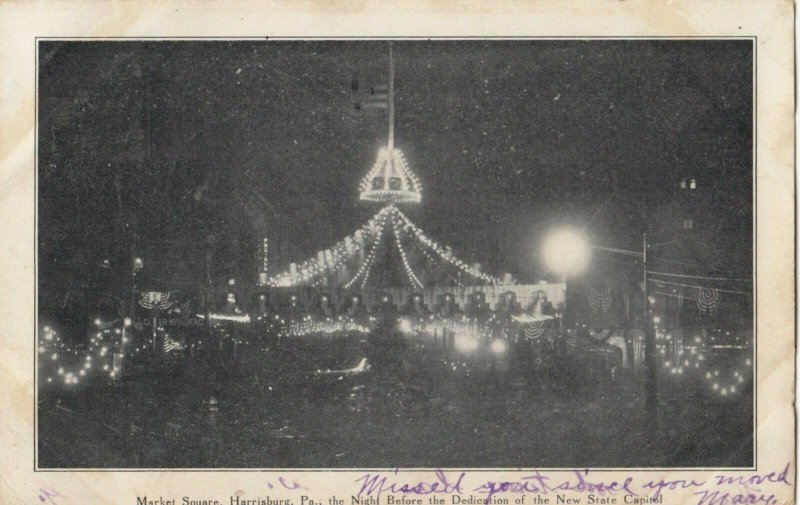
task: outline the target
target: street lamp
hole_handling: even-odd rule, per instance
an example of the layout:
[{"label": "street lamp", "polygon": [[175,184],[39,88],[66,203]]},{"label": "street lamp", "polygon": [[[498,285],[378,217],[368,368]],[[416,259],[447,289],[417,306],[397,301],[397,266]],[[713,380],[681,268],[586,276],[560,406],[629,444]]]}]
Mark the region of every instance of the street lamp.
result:
[{"label": "street lamp", "polygon": [[590,256],[590,248],[583,234],[579,231],[572,228],[561,228],[553,231],[545,240],[543,254],[545,262],[550,269],[561,277],[564,287],[564,296],[563,309],[560,320],[562,337],[566,329],[567,295],[567,277],[582,272],[587,266]]},{"label": "street lamp", "polygon": [[590,256],[590,248],[584,236],[577,230],[570,228],[563,228],[553,231],[545,240],[543,252],[545,261],[549,268],[564,278],[569,275],[574,275],[584,270],[588,263]]},{"label": "street lamp", "polygon": [[[583,270],[588,262],[591,250],[599,250],[611,253],[637,257],[642,259],[644,303],[645,369],[645,402],[647,410],[654,410],[657,402],[657,393],[655,369],[655,332],[650,323],[650,312],[649,307],[652,302],[649,295],[647,274],[648,270],[648,250],[647,233],[643,233],[643,246],[641,252],[593,245],[589,245],[580,233],[574,230],[566,228],[554,231],[546,240],[543,253],[547,265],[555,272],[561,274],[565,287],[565,295],[564,310],[566,314],[566,281],[567,275],[577,273]],[[566,315],[562,314],[562,325]],[[653,320],[657,325],[660,320]]]},{"label": "street lamp", "polygon": [[[572,228],[561,228],[553,231],[545,240],[543,254],[545,262],[552,271],[559,275],[564,285],[564,307],[566,311],[566,283],[568,275],[575,275],[583,271],[589,262],[590,254],[590,248],[583,234],[579,231]],[[562,322],[564,318],[562,313]]]}]

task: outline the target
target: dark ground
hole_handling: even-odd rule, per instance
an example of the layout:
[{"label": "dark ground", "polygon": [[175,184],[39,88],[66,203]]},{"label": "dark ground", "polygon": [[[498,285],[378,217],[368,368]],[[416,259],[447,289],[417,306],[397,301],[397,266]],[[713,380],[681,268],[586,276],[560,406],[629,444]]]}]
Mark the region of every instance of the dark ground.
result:
[{"label": "dark ground", "polygon": [[[127,378],[114,386],[96,384],[72,392],[59,388],[39,391],[39,467],[146,468],[426,467],[461,468],[488,467],[729,467],[752,465],[752,389],[724,399],[708,394],[702,382],[688,377],[678,385],[662,383],[657,417],[644,414],[640,376],[622,373],[613,384],[603,377],[578,372],[568,361],[553,370],[534,370],[527,362],[508,362],[484,355],[467,359],[450,357],[440,347],[418,341],[387,353],[358,337],[337,340],[323,339],[274,343],[267,352],[240,348],[236,358],[196,355],[184,359],[128,363]],[[374,368],[363,374],[316,374],[317,369],[353,367],[362,356],[369,356]],[[218,401],[216,412],[208,402],[213,395]]]}]

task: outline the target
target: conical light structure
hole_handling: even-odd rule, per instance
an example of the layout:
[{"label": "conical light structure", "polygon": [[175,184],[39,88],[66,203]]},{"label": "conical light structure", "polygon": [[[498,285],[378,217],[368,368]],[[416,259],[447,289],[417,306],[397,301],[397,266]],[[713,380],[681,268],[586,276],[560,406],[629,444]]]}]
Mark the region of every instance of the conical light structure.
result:
[{"label": "conical light structure", "polygon": [[[440,245],[430,238],[404,214],[396,204],[417,203],[421,201],[421,186],[416,176],[410,169],[402,152],[394,146],[394,68],[392,52],[390,45],[388,100],[389,124],[387,145],[379,150],[377,160],[360,184],[360,200],[383,204],[381,210],[355,233],[326,250],[300,264],[294,264],[286,271],[269,279],[267,285],[279,287],[310,286],[315,287],[326,286],[329,279],[341,272],[347,273],[351,277],[341,286],[345,289],[366,289],[370,282],[376,283],[375,275],[371,275],[387,246],[386,240],[394,238],[394,246],[398,252],[409,283],[415,289],[424,289],[426,285],[414,270],[413,262],[422,258],[455,281],[458,286],[463,287],[462,276],[490,285],[501,285],[502,280],[480,271],[479,267],[471,266],[454,256],[450,248]],[[351,274],[347,266],[355,264],[355,273]]]},{"label": "conical light structure", "polygon": [[388,106],[389,124],[389,130],[387,147],[380,149],[376,162],[368,173],[362,180],[360,187],[360,200],[385,203],[417,203],[421,201],[421,186],[416,176],[410,169],[402,152],[394,146],[394,66],[392,52],[390,46],[389,85],[389,102]]}]

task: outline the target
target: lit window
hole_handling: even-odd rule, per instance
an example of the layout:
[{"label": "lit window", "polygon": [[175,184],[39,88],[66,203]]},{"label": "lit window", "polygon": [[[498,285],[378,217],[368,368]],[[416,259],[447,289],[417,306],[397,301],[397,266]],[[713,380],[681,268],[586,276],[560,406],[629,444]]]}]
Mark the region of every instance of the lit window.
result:
[{"label": "lit window", "polygon": [[692,230],[693,228],[693,220],[691,219],[685,219],[683,222],[683,229],[688,230]]},{"label": "lit window", "polygon": [[682,179],[680,183],[680,188],[682,189],[686,189],[687,186],[686,179]]},{"label": "lit window", "polygon": [[691,179],[689,186],[692,190],[696,189],[696,183],[695,179]]}]

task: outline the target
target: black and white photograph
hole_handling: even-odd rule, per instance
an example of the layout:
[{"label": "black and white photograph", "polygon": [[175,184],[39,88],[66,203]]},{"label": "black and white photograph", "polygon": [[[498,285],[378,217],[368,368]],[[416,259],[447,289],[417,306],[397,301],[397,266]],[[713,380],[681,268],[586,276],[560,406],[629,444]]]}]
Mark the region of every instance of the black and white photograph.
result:
[{"label": "black and white photograph", "polygon": [[37,469],[278,469],[437,468],[488,469],[751,468],[755,467],[755,237],[755,40],[743,38],[220,39],[39,39],[36,46],[36,212],[35,451]]}]

